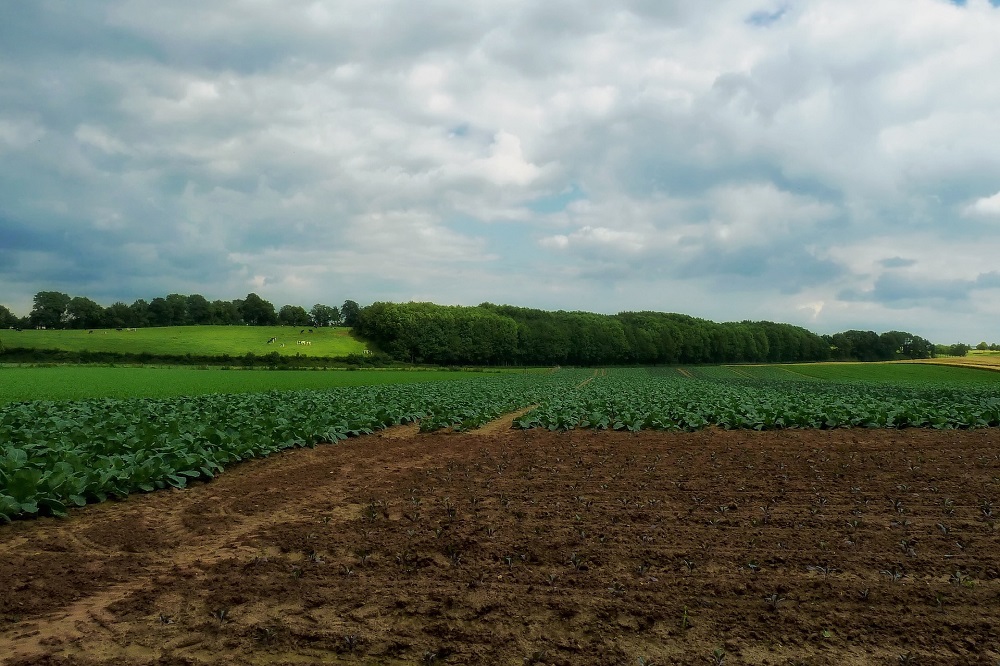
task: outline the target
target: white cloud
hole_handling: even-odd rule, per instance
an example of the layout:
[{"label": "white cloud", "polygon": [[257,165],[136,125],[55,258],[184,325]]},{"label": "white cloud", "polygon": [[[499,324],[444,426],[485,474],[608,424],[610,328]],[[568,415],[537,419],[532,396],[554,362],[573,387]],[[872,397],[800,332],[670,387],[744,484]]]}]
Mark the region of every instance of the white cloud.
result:
[{"label": "white cloud", "polygon": [[1000,217],[1000,192],[991,196],[981,198],[970,204],[964,208],[963,212],[966,216],[970,216],[994,218]]}]

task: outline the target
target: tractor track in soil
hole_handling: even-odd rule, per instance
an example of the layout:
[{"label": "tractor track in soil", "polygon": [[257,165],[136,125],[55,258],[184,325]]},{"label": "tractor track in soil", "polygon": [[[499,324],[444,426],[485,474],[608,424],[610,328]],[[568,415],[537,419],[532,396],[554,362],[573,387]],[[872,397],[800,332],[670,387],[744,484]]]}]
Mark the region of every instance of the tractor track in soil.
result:
[{"label": "tractor track in soil", "polygon": [[72,510],[68,519],[46,518],[0,526],[0,665],[72,664],[385,663],[635,664],[640,656],[658,664],[705,664],[715,650],[725,650],[725,664],[891,664],[908,655],[921,664],[991,663],[999,659],[1000,531],[994,526],[992,505],[1000,515],[1000,467],[997,431],[862,430],[757,432],[639,433],[516,431],[512,414],[474,433],[419,434],[413,424],[332,445],[288,451],[229,469],[213,481]]}]

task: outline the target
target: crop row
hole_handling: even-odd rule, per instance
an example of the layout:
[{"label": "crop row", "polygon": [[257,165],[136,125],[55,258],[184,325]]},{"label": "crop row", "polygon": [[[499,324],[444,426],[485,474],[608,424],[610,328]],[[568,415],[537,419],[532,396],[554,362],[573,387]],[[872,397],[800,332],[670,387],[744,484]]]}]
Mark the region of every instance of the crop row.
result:
[{"label": "crop row", "polygon": [[789,379],[761,379],[730,373],[728,377],[720,371],[685,373],[674,371],[616,370],[572,391],[550,395],[539,407],[516,421],[520,428],[544,427],[553,430],[584,428],[627,430],[695,430],[710,426],[732,429],[873,427],[878,428],[926,427],[941,428],[970,428],[1000,426],[1000,384],[889,383],[852,381],[839,382]]},{"label": "crop row", "polygon": [[506,375],[472,380],[236,395],[212,395],[184,398],[119,400],[107,399],[57,403],[42,401],[13,404],[0,408],[0,521],[42,513],[62,515],[68,507],[170,486],[183,487],[191,480],[210,478],[234,462],[267,455],[283,449],[332,442],[398,424],[420,421],[423,430],[475,428],[500,415],[539,402],[545,395],[557,395],[580,382],[581,373],[565,371],[552,375]]}]

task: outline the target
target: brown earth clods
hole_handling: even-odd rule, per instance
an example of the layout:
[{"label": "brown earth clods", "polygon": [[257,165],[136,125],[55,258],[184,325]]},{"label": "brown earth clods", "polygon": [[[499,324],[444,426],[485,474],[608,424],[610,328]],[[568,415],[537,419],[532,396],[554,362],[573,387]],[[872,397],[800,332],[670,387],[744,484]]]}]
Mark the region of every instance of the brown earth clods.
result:
[{"label": "brown earth clods", "polygon": [[69,519],[40,519],[0,527],[0,663],[6,664],[697,664],[994,664],[1000,660],[1000,441],[997,431],[817,431],[661,433],[519,432],[420,435],[406,428],[314,449],[292,451],[232,468],[211,483],[73,510]]}]

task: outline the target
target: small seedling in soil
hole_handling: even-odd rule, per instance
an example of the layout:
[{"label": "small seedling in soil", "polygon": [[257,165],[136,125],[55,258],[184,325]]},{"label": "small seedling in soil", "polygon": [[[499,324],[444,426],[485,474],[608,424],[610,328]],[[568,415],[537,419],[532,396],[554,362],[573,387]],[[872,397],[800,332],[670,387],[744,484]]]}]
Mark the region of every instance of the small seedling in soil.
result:
[{"label": "small seedling in soil", "polygon": [[902,579],[905,575],[904,571],[900,568],[898,566],[894,566],[893,568],[881,571],[882,574],[887,576],[891,582],[895,583]]},{"label": "small seedling in soil", "polygon": [[345,634],[342,640],[345,650],[349,652],[353,652],[359,647],[360,641],[359,637],[354,634]]},{"label": "small seedling in soil", "polygon": [[682,612],[681,617],[680,626],[682,630],[686,630],[691,628],[692,624],[689,613],[687,607],[685,607]]},{"label": "small seedling in soil", "polygon": [[273,642],[276,632],[272,627],[256,626],[254,632],[254,638],[259,642],[269,644]]},{"label": "small seedling in soil", "polygon": [[637,660],[638,666],[655,666],[654,662],[650,659],[641,655]]},{"label": "small seedling in soil", "polygon": [[725,651],[721,648],[715,648],[712,654],[708,658],[709,662],[715,666],[720,666],[724,663],[725,655]]},{"label": "small seedling in soil", "polygon": [[170,624],[174,623],[173,617],[169,614],[159,613],[159,621],[163,624]]},{"label": "small seedling in soil", "polygon": [[584,568],[584,560],[582,556],[575,552],[570,555],[569,561],[574,568],[579,571]]},{"label": "small seedling in soil", "polygon": [[870,593],[870,589],[866,587],[859,591],[858,595],[860,600],[864,602],[868,601]]},{"label": "small seedling in soil", "polygon": [[230,621],[231,618],[229,609],[224,607],[212,611],[211,615],[220,622],[220,625]]},{"label": "small seedling in soil", "polygon": [[975,584],[969,577],[969,575],[957,569],[949,578],[949,582],[953,585],[967,587],[971,587]]},{"label": "small seedling in soil", "polygon": [[777,611],[778,607],[781,602],[785,601],[785,597],[781,596],[777,593],[773,593],[764,598],[768,605],[772,611]]}]

